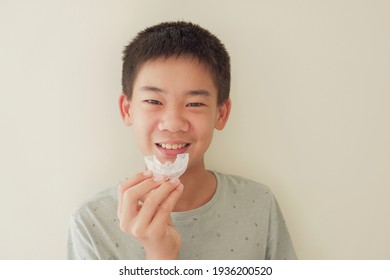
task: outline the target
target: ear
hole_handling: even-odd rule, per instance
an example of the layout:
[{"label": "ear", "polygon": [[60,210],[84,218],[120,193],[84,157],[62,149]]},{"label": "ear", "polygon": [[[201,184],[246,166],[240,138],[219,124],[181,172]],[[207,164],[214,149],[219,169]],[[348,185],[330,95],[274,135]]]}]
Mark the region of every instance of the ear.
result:
[{"label": "ear", "polygon": [[126,126],[131,126],[132,122],[131,114],[130,111],[131,107],[131,103],[128,99],[127,96],[122,93],[119,97],[119,107],[122,119]]},{"label": "ear", "polygon": [[222,130],[225,126],[229,117],[231,109],[231,102],[230,98],[226,100],[222,105],[218,106],[217,113],[217,119],[215,124],[215,128],[219,130]]}]

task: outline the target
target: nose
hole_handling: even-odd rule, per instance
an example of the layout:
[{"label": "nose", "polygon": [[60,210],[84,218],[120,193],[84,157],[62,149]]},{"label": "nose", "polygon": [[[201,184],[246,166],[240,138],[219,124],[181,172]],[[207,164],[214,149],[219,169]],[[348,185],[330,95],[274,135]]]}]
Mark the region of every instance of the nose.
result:
[{"label": "nose", "polygon": [[189,123],[181,109],[170,108],[170,109],[165,110],[161,116],[158,127],[160,131],[167,131],[173,133],[181,132],[185,132],[188,131],[189,127]]}]

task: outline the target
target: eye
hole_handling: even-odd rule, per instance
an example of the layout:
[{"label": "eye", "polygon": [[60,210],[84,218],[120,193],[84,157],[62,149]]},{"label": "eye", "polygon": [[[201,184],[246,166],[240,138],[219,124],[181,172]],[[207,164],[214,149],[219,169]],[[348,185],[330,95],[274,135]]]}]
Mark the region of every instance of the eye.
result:
[{"label": "eye", "polygon": [[161,102],[157,100],[152,99],[148,99],[143,101],[145,102],[152,105],[162,105],[162,102]]},{"label": "eye", "polygon": [[200,107],[205,106],[205,104],[198,102],[193,102],[186,105],[188,107]]}]

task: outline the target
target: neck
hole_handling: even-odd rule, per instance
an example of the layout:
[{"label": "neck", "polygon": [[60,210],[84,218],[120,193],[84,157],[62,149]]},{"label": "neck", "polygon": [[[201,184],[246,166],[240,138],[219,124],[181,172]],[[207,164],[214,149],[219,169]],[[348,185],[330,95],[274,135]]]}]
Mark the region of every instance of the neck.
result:
[{"label": "neck", "polygon": [[207,203],[212,197],[215,192],[216,186],[216,179],[213,173],[206,170],[203,162],[197,166],[192,167],[187,169],[185,173],[180,177],[180,181],[183,183],[184,187],[183,193],[177,203],[173,210],[175,212],[180,212],[189,211],[200,207]]}]

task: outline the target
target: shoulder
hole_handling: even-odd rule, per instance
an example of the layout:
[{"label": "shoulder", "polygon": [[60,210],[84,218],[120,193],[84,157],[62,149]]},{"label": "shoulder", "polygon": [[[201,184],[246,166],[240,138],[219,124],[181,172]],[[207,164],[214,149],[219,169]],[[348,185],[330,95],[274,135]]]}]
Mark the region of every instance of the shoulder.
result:
[{"label": "shoulder", "polygon": [[261,183],[241,176],[229,174],[226,174],[218,172],[213,173],[217,176],[217,180],[223,185],[228,188],[233,190],[248,191],[260,193],[265,194],[269,194],[271,191],[269,187]]},{"label": "shoulder", "polygon": [[271,191],[269,187],[263,184],[258,182],[241,176],[216,172],[214,172],[217,178],[218,183],[221,185],[225,192],[229,194],[233,194],[235,197],[239,197],[244,198],[248,200],[255,200],[259,202],[263,203],[267,202],[268,205],[273,200],[273,196]]},{"label": "shoulder", "polygon": [[115,187],[110,187],[96,194],[89,199],[80,204],[75,210],[72,217],[76,220],[83,220],[92,218],[97,219],[99,216],[110,215],[114,212],[116,213],[117,201],[116,190],[118,189]]}]

